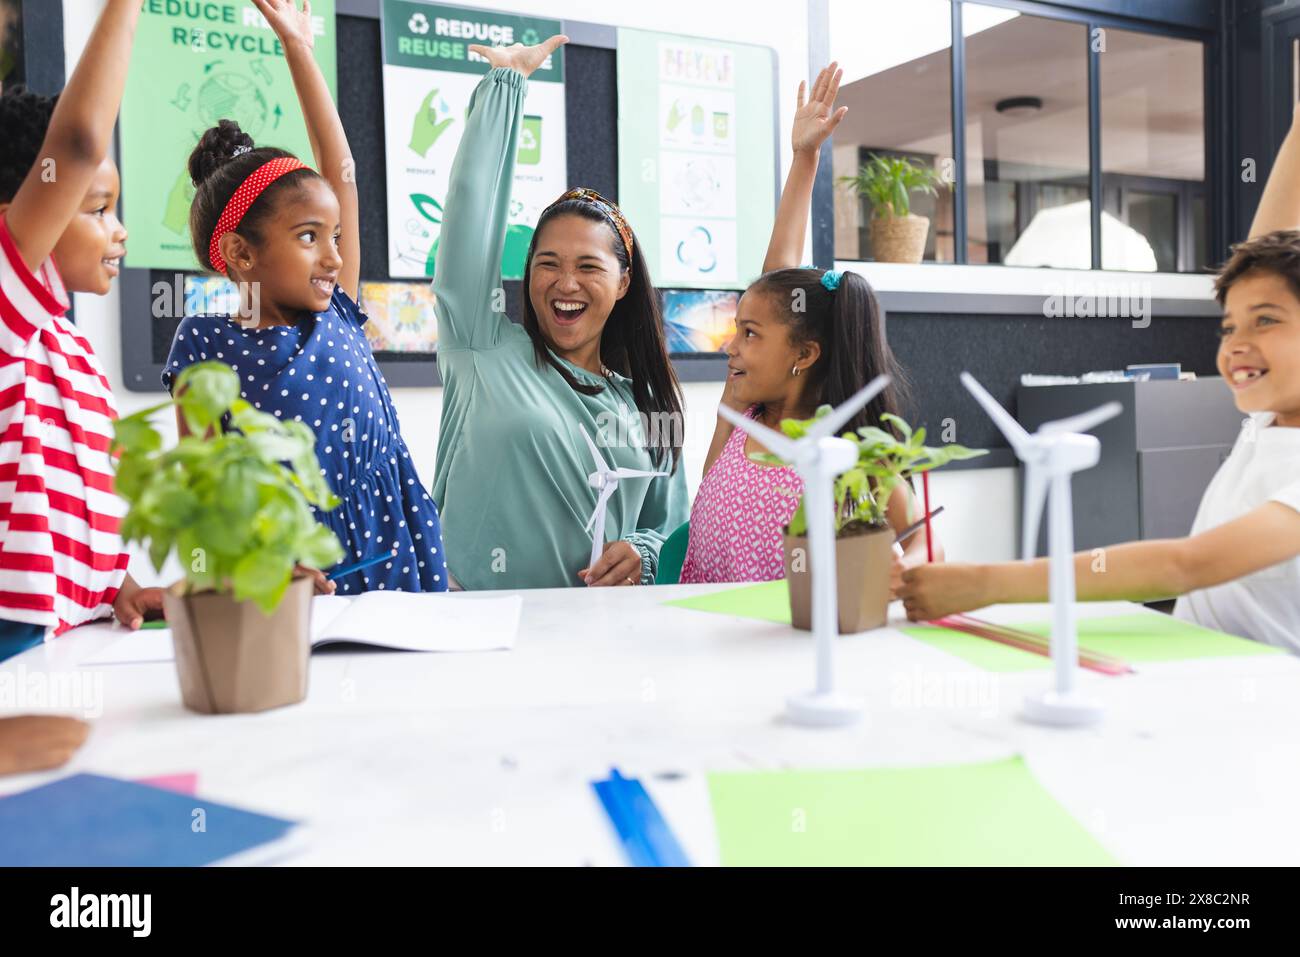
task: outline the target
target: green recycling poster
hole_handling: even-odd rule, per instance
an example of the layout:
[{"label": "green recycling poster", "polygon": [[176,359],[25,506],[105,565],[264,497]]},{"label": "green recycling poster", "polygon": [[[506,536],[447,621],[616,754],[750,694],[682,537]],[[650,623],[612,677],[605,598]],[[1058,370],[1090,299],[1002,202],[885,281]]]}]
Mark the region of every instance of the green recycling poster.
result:
[{"label": "green recycling poster", "polygon": [[[394,278],[427,278],[433,275],[442,215],[452,163],[461,140],[471,93],[489,68],[487,61],[469,52],[469,45],[502,46],[518,42],[530,46],[563,31],[560,21],[404,0],[384,0],[382,10],[383,75],[390,276]],[[540,213],[567,189],[564,65],[562,47],[529,77],[504,248],[503,279],[521,279],[527,250]]]},{"label": "green recycling poster", "polygon": [[743,287],[760,272],[775,217],[776,183],[772,53],[768,48],[619,28],[617,39],[619,202],[630,223],[634,223],[651,273],[661,286],[722,289]]},{"label": "green recycling poster", "polygon": [[[310,165],[314,163],[300,107],[278,39],[258,10],[248,0],[142,0],[142,13],[136,36],[120,119],[123,217],[129,231],[127,267],[192,270],[197,266],[188,233],[188,215],[194,192],[187,170],[188,157],[203,132],[223,118],[235,119],[259,146],[283,147]],[[336,90],[335,0],[317,0],[312,4],[314,52],[332,92]]]}]

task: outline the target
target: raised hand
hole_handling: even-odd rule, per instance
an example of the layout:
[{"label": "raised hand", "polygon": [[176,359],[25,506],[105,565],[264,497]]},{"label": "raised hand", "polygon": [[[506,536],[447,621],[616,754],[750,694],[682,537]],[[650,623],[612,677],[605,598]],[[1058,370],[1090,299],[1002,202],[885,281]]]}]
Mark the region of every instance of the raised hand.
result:
[{"label": "raised hand", "polygon": [[468,50],[485,58],[493,68],[505,68],[517,70],[527,78],[561,45],[568,42],[568,37],[564,35],[555,35],[535,46],[526,46],[516,43],[506,47],[495,47],[473,44],[469,46]]},{"label": "raised hand", "polygon": [[839,87],[843,71],[837,68],[837,63],[833,62],[820,71],[813,85],[812,93],[805,103],[806,82],[800,83],[797,99],[797,108],[792,127],[792,145],[795,152],[818,150],[822,144],[833,132],[849,109],[844,106],[834,110],[834,103]]},{"label": "raised hand", "polygon": [[282,42],[295,39],[310,48],[315,46],[311,23],[311,9],[310,0],[303,0],[303,9],[298,11],[296,0],[252,0]]}]

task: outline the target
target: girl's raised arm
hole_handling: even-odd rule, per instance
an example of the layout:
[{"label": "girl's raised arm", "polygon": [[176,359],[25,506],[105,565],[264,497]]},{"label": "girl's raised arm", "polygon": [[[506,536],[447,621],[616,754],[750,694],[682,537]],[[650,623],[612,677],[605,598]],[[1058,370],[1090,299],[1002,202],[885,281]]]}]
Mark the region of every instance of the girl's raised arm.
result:
[{"label": "girl's raised arm", "polygon": [[351,299],[357,300],[361,265],[359,224],[359,205],[353,158],[339,114],[324,77],[314,58],[310,0],[303,0],[303,8],[298,11],[296,0],[252,0],[281,40],[299,100],[318,170],[334,191],[340,203],[341,224],[340,251],[342,262],[338,285]]},{"label": "girl's raised arm", "polygon": [[7,226],[26,265],[36,271],[48,257],[82,205],[94,174],[110,151],[112,136],[124,91],[133,39],[141,8],[140,0],[108,0],[80,59],[53,112],[38,158],[5,213]]},{"label": "girl's raised arm", "polygon": [[801,81],[797,96],[797,109],[792,127],[793,160],[780,200],[768,249],[763,266],[764,273],[775,269],[797,267],[802,260],[814,182],[819,163],[819,152],[823,143],[833,132],[847,112],[848,107],[833,108],[843,71],[833,62],[820,71],[813,85],[811,97],[805,102],[806,83]]}]

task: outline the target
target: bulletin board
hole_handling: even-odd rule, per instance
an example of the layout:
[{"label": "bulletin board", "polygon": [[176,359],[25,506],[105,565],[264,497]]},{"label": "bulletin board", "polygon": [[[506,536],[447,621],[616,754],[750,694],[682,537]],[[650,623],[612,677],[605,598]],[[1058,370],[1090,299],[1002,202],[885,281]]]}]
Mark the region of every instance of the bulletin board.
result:
[{"label": "bulletin board", "polygon": [[[440,385],[432,326],[428,321],[429,283],[390,276],[380,9],[380,0],[335,0],[339,111],[353,150],[361,209],[362,279],[361,298],[381,339],[371,342],[390,387],[427,387]],[[619,201],[618,30],[612,26],[565,20],[562,27],[571,40],[564,48],[567,173],[570,185],[583,185]],[[160,375],[183,310],[155,308],[160,295],[189,308],[211,307],[220,290],[202,274],[126,267],[121,277],[123,382],[131,391],[161,392]],[[731,331],[738,294],[734,286],[677,288],[661,284],[666,332],[678,376],[684,381],[723,381],[727,361],[720,351]],[[752,55],[766,58],[771,65],[772,86],[765,99],[774,118],[779,116],[775,50],[751,46]],[[770,144],[773,173],[765,191],[774,212],[779,194],[779,139],[774,129]],[[522,314],[521,282],[505,280],[507,314],[517,321]],[[123,191],[124,210],[130,210],[131,196]],[[762,256],[749,267],[756,276]]]}]

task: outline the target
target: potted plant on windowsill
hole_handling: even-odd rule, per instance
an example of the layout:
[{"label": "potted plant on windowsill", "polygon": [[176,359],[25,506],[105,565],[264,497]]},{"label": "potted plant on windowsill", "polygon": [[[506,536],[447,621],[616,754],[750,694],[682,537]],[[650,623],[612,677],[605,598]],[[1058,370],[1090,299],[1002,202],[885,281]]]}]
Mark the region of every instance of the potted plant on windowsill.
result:
[{"label": "potted plant on windowsill", "polygon": [[[887,520],[888,503],[895,488],[910,477],[953,461],[984,455],[987,451],[951,444],[938,447],[925,446],[925,428],[913,430],[902,418],[886,413],[880,417],[898,433],[874,426],[842,434],[858,446],[858,463],[835,480],[833,495],[835,513],[838,622],[840,634],[855,633],[882,626],[886,623],[895,532]],[[795,628],[811,631],[811,603],[812,581],[804,504],[802,498],[785,532],[785,573],[789,588],[792,622]],[[832,410],[827,404],[810,420],[782,420],[780,430],[791,439],[803,438],[811,424]],[[771,453],[751,453],[750,459],[772,465],[788,464]]]},{"label": "potted plant on windowsill", "polygon": [[[282,420],[258,411],[240,397],[237,374],[221,362],[202,362],[185,369],[176,380],[175,398],[116,421],[114,447],[119,452],[114,489],[129,505],[120,528],[124,541],[145,543],[157,571],[174,550],[185,569],[185,577],[164,592],[164,610],[172,632],[183,703],[201,713],[255,712],[302,701],[307,689],[312,579],[293,574],[299,564],[323,568],[337,563],[344,553],[334,533],[314,519],[310,505],[328,509],[338,504],[320,472],[311,430],[302,422]],[[178,406],[191,434],[166,451],[150,416]]]},{"label": "potted plant on windowsill", "polygon": [[873,214],[870,227],[872,251],[876,262],[917,263],[922,262],[929,226],[929,218],[911,213],[910,198],[913,191],[937,196],[937,186],[946,185],[934,169],[906,157],[871,154],[856,175],[840,177],[840,182],[850,187],[870,204]]}]

